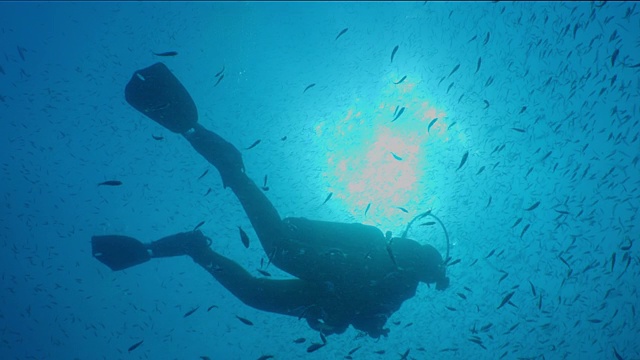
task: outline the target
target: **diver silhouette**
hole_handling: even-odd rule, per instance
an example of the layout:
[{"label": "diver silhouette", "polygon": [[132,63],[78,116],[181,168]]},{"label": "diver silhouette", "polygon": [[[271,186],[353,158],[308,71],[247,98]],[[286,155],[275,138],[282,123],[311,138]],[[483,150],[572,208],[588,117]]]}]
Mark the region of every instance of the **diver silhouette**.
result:
[{"label": "diver silhouette", "polygon": [[241,154],[233,145],[198,123],[197,109],[189,93],[162,62],[134,72],[125,90],[126,101],[137,110],[174,133],[181,134],[206,160],[218,169],[225,188],[229,187],[238,198],[256,233],[270,263],[295,277],[295,279],[273,279],[253,276],[236,262],[213,251],[210,246],[213,242],[200,231],[182,232],[145,244],[131,237],[118,235],[92,236],[92,255],[114,271],[125,269],[155,258],[179,256],[189,256],[235,296],[247,305],[260,310],[303,318],[308,321],[309,326],[325,335],[343,333],[350,325],[374,338],[388,335],[389,329],[383,327],[391,314],[398,310],[404,301],[414,296],[419,283],[436,284],[436,289],[443,290],[449,286],[445,262],[439,252],[431,245],[423,245],[404,236],[392,238],[388,231],[386,238],[378,228],[357,223],[352,224],[310,220],[303,218],[282,218],[264,193],[246,174]]}]

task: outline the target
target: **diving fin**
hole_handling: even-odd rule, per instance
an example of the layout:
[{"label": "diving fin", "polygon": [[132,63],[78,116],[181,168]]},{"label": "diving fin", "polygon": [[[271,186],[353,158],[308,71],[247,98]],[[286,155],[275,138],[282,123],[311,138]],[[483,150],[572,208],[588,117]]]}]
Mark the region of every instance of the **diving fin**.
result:
[{"label": "diving fin", "polygon": [[185,88],[164,64],[160,62],[135,72],[125,88],[125,98],[128,103],[143,114],[175,133],[183,133],[195,126],[198,120],[197,107]]},{"label": "diving fin", "polygon": [[148,261],[151,257],[145,245],[141,242],[131,237],[115,235],[109,235],[105,236],[93,236],[91,240],[92,246],[92,253],[94,257],[114,271],[122,270]]}]

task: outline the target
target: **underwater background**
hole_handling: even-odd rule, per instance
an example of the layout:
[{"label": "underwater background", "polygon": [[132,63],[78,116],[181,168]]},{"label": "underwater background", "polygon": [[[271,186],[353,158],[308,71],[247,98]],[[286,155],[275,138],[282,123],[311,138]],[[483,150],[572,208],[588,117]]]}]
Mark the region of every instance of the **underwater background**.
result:
[{"label": "underwater background", "polygon": [[[277,359],[457,359],[640,359],[640,222],[637,215],[640,202],[640,8],[637,3],[614,2],[484,3],[405,2],[401,3],[259,3],[245,2],[31,3],[0,3],[0,188],[3,203],[0,218],[0,359],[256,359],[268,354]],[[376,340],[349,329],[344,334],[328,336],[328,345],[311,354],[305,349],[320,338],[302,319],[258,311],[241,303],[187,257],[156,260],[115,273],[91,256],[90,236],[120,233],[147,242],[197,226],[213,240],[212,248],[244,265],[254,276],[265,256],[242,208],[230,189],[223,189],[218,173],[181,138],[141,115],[124,101],[124,87],[135,70],[163,61],[190,92],[199,110],[200,123],[240,148],[248,174],[259,186],[268,175],[268,196],[283,217],[298,216],[327,221],[362,222],[399,235],[414,216],[429,209],[445,223],[450,239],[449,289],[441,292],[423,285],[389,320],[390,336]],[[408,236],[446,252],[446,240],[441,227],[414,223]],[[253,244],[246,250],[238,237],[238,225],[247,231]],[[122,186],[96,186],[106,180],[121,180]],[[271,266],[275,278],[289,277]],[[235,316],[251,319],[253,327],[242,323]],[[175,50],[175,57],[152,54]],[[511,301],[499,308],[501,301],[512,292]]]}]

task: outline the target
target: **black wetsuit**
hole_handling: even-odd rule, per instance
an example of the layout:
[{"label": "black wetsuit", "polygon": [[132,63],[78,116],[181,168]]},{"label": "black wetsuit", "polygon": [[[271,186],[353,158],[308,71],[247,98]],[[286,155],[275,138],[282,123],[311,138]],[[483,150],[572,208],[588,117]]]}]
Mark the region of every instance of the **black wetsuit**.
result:
[{"label": "black wetsuit", "polygon": [[[389,332],[384,326],[389,316],[399,308],[403,301],[414,296],[419,282],[438,283],[438,289],[448,285],[441,255],[432,247],[407,239],[395,238],[389,243],[378,228],[361,224],[349,224],[308,220],[303,218],[291,218],[281,219],[277,211],[262,191],[245,173],[241,155],[235,147],[216,134],[198,124],[183,135],[200,154],[219,170],[225,188],[230,187],[241,203],[271,263],[298,279],[280,280],[254,277],[238,264],[207,247],[186,251],[190,256],[232,293],[246,304],[257,309],[306,319],[311,327],[326,334],[341,333],[350,325],[376,338]],[[172,256],[181,254],[157,250],[153,257]],[[179,236],[203,236],[198,232],[177,234]]]}]

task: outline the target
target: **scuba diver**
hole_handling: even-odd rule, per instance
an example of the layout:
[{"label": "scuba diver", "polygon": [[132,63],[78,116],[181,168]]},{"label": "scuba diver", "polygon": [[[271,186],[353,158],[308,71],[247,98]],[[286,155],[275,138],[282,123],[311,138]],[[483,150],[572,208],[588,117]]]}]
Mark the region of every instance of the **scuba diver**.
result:
[{"label": "scuba diver", "polygon": [[357,223],[351,224],[310,220],[303,218],[281,218],[277,211],[259,187],[246,175],[242,157],[238,149],[215,133],[199,125],[196,106],[185,88],[162,62],[134,72],[125,90],[126,101],[137,110],[174,133],[182,135],[200,155],[219,170],[225,190],[228,186],[236,195],[247,215],[271,264],[292,275],[295,279],[274,279],[254,277],[241,266],[211,249],[211,240],[199,230],[174,234],[146,244],[128,236],[112,235],[92,237],[92,255],[114,271],[125,269],[145,262],[153,258],[189,256],[243,303],[259,310],[304,318],[312,328],[326,335],[343,333],[350,325],[374,338],[388,335],[389,329],[384,327],[387,320],[406,300],[414,296],[419,283],[436,284],[436,289],[443,290],[449,286],[445,261],[435,248],[406,238],[406,230],[402,237],[392,237],[390,231],[384,236],[378,228]]}]

